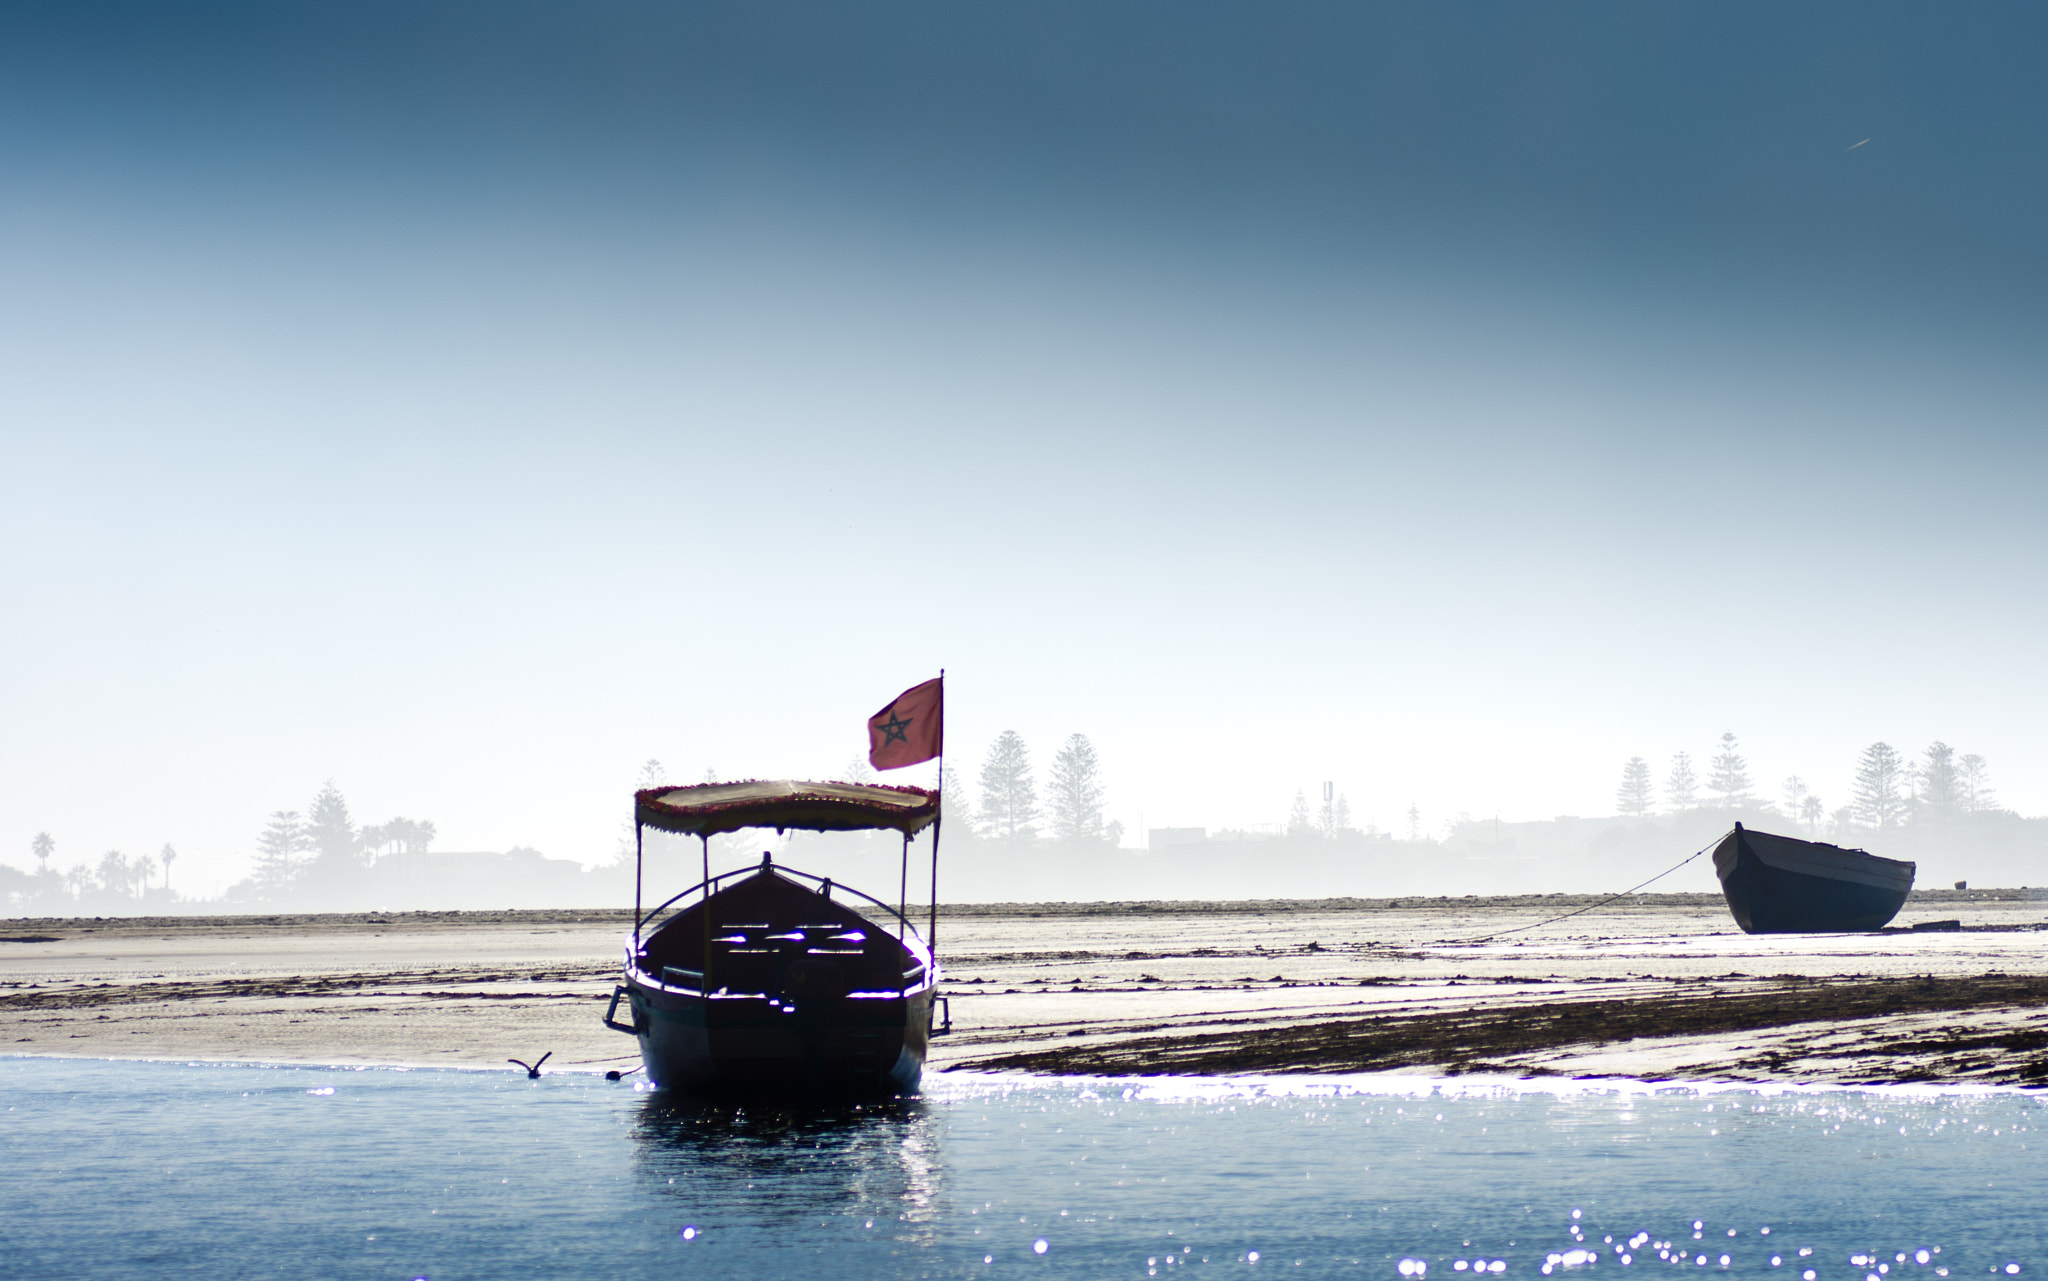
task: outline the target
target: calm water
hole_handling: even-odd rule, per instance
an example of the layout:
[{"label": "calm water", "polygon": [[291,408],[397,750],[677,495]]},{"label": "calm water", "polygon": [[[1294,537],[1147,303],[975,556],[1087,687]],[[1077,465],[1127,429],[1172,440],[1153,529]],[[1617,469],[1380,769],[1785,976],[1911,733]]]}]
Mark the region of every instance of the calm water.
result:
[{"label": "calm water", "polygon": [[916,1102],[822,1112],[682,1106],[591,1076],[151,1064],[0,1058],[0,1272],[10,1277],[512,1278],[1170,1276],[1186,1271],[1388,1278],[1687,1273],[1843,1281],[2029,1275],[2048,1265],[2048,1177],[2036,1137],[2044,1100],[2020,1095],[1515,1088],[1358,1080],[1128,1087],[1119,1082],[938,1081]]}]

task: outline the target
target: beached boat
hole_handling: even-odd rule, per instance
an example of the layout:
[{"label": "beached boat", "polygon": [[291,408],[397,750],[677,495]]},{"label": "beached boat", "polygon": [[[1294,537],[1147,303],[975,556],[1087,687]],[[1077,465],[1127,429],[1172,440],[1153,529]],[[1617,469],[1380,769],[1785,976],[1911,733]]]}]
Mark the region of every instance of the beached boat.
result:
[{"label": "beached boat", "polygon": [[[635,928],[628,942],[624,977],[604,1018],[608,1026],[637,1036],[648,1080],[661,1088],[699,1093],[756,1092],[785,1095],[901,1093],[918,1087],[933,1023],[940,973],[929,940],[936,924],[936,886],[927,934],[921,938],[905,914],[910,838],[938,820],[939,794],[919,788],[826,782],[751,781],[643,790],[636,796],[636,845],[648,828],[700,837],[704,859],[704,881],[643,914],[636,866]],[[824,878],[773,864],[770,858],[713,877],[709,865],[711,836],[751,828],[824,831],[895,830],[904,836],[903,878],[896,907]],[[619,1018],[621,1001],[629,1005],[630,1022]]]},{"label": "beached boat", "polygon": [[1713,862],[1732,916],[1746,933],[1849,932],[1881,929],[1898,913],[1912,888],[1916,864],[1872,855],[1866,852],[1745,829],[1739,822],[1714,850]]}]

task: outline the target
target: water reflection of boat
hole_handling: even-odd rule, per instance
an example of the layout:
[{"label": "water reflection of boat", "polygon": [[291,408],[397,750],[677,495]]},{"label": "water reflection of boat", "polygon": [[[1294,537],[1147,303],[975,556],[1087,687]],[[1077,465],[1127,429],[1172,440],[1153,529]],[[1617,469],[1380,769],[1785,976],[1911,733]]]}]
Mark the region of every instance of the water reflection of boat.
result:
[{"label": "water reflection of boat", "polygon": [[[869,1250],[905,1245],[935,1246],[944,1209],[943,1116],[917,1096],[799,1101],[719,1099],[659,1090],[643,1095],[632,1119],[635,1159],[647,1185],[692,1216],[722,1224],[722,1236],[756,1232],[759,1249],[808,1255],[820,1220],[867,1221],[882,1231],[861,1233]],[[841,1253],[835,1270],[854,1276],[889,1276],[902,1271],[885,1258],[865,1268]],[[788,1267],[766,1266],[753,1269],[760,1276],[815,1269],[815,1263],[792,1258]]]},{"label": "water reflection of boat", "polygon": [[[930,945],[911,927],[901,898],[896,908],[827,879],[777,866],[765,854],[758,866],[711,876],[709,837],[754,827],[822,831],[894,830],[903,834],[905,895],[910,838],[937,819],[939,794],[919,788],[839,783],[754,781],[644,790],[637,794],[636,842],[648,827],[700,837],[705,861],[703,881],[642,915],[636,867],[636,925],[606,1023],[637,1036],[649,1081],[669,1090],[790,1094],[903,1092],[919,1084],[930,1034],[939,974]],[[621,998],[630,1002],[631,1024],[616,1018]]]},{"label": "water reflection of boat", "polygon": [[1898,913],[1913,886],[1915,863],[1873,856],[1867,852],[1748,830],[1738,823],[1714,850],[1713,862],[1731,913],[1745,933],[1845,932],[1881,929]]}]

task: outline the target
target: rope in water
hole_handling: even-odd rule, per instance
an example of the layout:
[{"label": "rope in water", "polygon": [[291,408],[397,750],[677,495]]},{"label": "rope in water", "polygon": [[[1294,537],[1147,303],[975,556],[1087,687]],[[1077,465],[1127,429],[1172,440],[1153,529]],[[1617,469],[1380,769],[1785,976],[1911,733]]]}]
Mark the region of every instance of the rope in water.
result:
[{"label": "rope in water", "polygon": [[1675,872],[1715,848],[1723,838],[1717,837],[1714,841],[1671,867],[1636,886],[1570,912],[1530,924],[1502,930],[1477,938],[1455,941],[1459,945],[1478,944],[1511,934],[1533,929],[1574,917],[1629,896]]}]

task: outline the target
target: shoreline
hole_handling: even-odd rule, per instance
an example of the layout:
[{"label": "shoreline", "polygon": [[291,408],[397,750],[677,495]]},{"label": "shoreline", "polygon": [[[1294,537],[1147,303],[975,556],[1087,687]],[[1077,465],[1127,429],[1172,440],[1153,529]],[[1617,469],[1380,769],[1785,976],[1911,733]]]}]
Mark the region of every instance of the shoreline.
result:
[{"label": "shoreline", "polygon": [[[1548,908],[1581,909],[1609,903],[1626,906],[1722,909],[1725,901],[1718,892],[1542,893],[1503,895],[1348,897],[1261,899],[1052,900],[938,904],[940,918],[994,918],[1255,915],[1400,911],[1477,912]],[[221,929],[318,930],[378,924],[399,928],[442,928],[494,921],[547,925],[613,924],[629,931],[634,917],[630,907],[595,908],[413,909],[334,912],[258,911],[79,917],[0,917],[0,943],[12,941],[5,936],[51,929]],[[1953,889],[1913,889],[1900,913],[1944,904],[1962,907],[2048,903],[2048,886]],[[914,925],[929,911],[929,903],[912,902],[908,913]]]},{"label": "shoreline", "polygon": [[[1120,1090],[1181,1086],[1261,1089],[1286,1093],[1327,1088],[1360,1093],[1411,1093],[1422,1087],[1434,1092],[1505,1090],[1555,1093],[1584,1090],[1655,1094],[1667,1090],[1701,1093],[1739,1091],[1813,1093],[2042,1097],[2048,1086],[1965,1080],[1886,1081],[1749,1079],[1707,1076],[1569,1075],[1488,1071],[1440,1072],[1390,1070],[1108,1074],[989,1069],[961,1066],[941,1071],[927,1071],[917,1094],[927,1093],[934,1084],[985,1085],[1009,1088],[1048,1085],[1098,1086]],[[511,1064],[469,1063],[420,1063],[209,1056],[149,1056],[0,1050],[0,1060],[63,1063],[143,1063],[179,1067],[351,1072],[451,1072],[524,1076],[524,1071]],[[551,1059],[543,1077],[567,1076],[602,1080],[607,1069],[603,1064],[574,1064],[558,1068]],[[612,1083],[631,1088],[634,1075]]]},{"label": "shoreline", "polygon": [[[997,1069],[1138,1079],[1382,1073],[1740,1084],[2048,1085],[2048,951],[2034,935],[2048,927],[2047,891],[1969,890],[1917,895],[1889,930],[1863,935],[1744,936],[1715,895],[1589,896],[941,907],[941,944],[955,1033],[933,1040],[929,1071],[970,1076]],[[601,1027],[630,911],[543,911],[27,920],[0,921],[0,1054],[361,1067],[498,1069],[552,1050],[551,1067],[598,1071],[635,1062],[633,1041]]]}]

